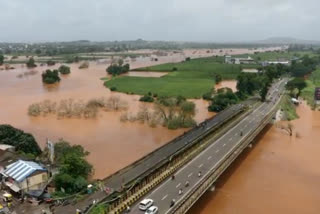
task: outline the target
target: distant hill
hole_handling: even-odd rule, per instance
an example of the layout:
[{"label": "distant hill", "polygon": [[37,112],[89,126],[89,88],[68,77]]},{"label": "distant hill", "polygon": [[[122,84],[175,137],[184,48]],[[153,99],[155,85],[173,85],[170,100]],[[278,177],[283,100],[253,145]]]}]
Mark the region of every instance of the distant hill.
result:
[{"label": "distant hill", "polygon": [[257,43],[262,44],[284,44],[282,45],[289,44],[320,44],[320,41],[304,40],[288,37],[273,37],[263,40],[257,41]]}]

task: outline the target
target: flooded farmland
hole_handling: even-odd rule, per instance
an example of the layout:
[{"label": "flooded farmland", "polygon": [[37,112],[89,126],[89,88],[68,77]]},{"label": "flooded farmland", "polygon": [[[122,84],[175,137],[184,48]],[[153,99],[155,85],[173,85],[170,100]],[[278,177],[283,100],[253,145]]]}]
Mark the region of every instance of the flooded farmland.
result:
[{"label": "flooded farmland", "polygon": [[320,169],[318,166],[320,159],[320,134],[319,130],[320,126],[320,111],[311,111],[307,104],[302,104],[297,109],[300,119],[293,121],[294,133],[291,137],[277,125],[269,126],[260,137],[257,144],[251,149],[242,154],[239,158],[218,181],[216,191],[205,193],[189,212],[189,214],[210,214],[214,213],[225,214],[243,214],[252,213],[267,214],[271,213],[296,214],[304,213],[313,214],[318,214],[320,209],[319,199],[320,197],[320,184],[319,180],[320,176]]},{"label": "flooded farmland", "polygon": [[[93,119],[75,118],[61,119],[54,115],[48,115],[44,117],[30,117],[28,114],[28,106],[34,103],[49,100],[58,102],[64,99],[71,99],[88,101],[93,98],[116,96],[127,102],[129,107],[128,111],[133,113],[138,111],[141,102],[138,101],[140,96],[134,95],[128,95],[115,92],[111,92],[103,86],[103,82],[100,78],[105,77],[108,64],[102,60],[95,62],[90,62],[89,69],[78,69],[79,64],[71,64],[71,75],[62,75],[60,83],[49,86],[42,83],[41,78],[41,73],[48,68],[53,69],[60,65],[50,66],[39,66],[34,69],[28,69],[23,65],[16,64],[14,70],[4,70],[1,66],[0,77],[0,124],[10,124],[15,127],[33,134],[41,146],[44,147],[47,138],[55,141],[62,138],[73,144],[79,144],[84,146],[90,153],[88,159],[93,165],[95,169],[94,178],[102,178],[118,170],[157,148],[172,139],[183,133],[186,129],[174,130],[169,130],[164,127],[151,128],[146,124],[136,123],[124,123],[119,121],[122,111],[99,111],[97,118]],[[175,53],[171,52],[164,56],[159,56],[157,61],[152,61],[150,57],[139,57],[130,63],[130,67],[134,68],[170,62],[178,62],[184,60],[186,56],[201,57],[210,56],[223,53],[218,50],[213,50],[209,51],[201,50],[184,50],[183,52]],[[213,115],[207,111],[208,102],[201,100],[193,100],[196,104],[197,113],[195,117],[196,121],[199,122]],[[240,49],[245,53],[252,50]],[[233,53],[238,53],[240,50],[234,50]]]}]

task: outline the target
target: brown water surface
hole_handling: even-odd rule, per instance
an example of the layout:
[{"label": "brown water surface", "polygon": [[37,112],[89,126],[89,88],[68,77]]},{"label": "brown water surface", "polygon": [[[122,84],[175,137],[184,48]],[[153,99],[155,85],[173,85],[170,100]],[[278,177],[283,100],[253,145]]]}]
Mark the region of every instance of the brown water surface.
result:
[{"label": "brown water surface", "polygon": [[[294,129],[294,136],[290,137],[287,133],[276,127],[279,125],[269,126],[254,147],[243,154],[219,180],[217,184],[217,188],[215,192],[207,192],[203,196],[188,213],[193,214],[211,214],[215,213],[220,214],[268,214],[272,213],[291,214],[318,214],[320,211],[320,169],[319,165],[320,159],[320,112],[311,111],[309,107],[302,103],[297,109],[300,119],[293,121]],[[298,132],[298,138],[295,136]]]},{"label": "brown water surface", "polygon": [[[94,165],[95,171],[94,178],[102,178],[118,170],[157,148],[187,130],[184,129],[176,130],[168,130],[167,128],[159,126],[155,128],[151,128],[146,124],[128,122],[124,123],[119,121],[120,115],[124,112],[110,112],[100,111],[96,119],[57,119],[57,115],[51,115],[43,117],[30,117],[27,113],[28,106],[33,103],[42,101],[46,99],[57,101],[72,98],[76,100],[88,100],[93,98],[108,97],[111,95],[118,96],[129,104],[128,112],[135,113],[139,110],[140,103],[138,95],[129,95],[113,92],[103,86],[103,82],[100,78],[106,76],[105,68],[109,65],[91,62],[88,69],[78,69],[79,64],[71,64],[71,75],[62,75],[60,83],[52,85],[46,85],[41,82],[41,72],[49,67],[44,66],[35,68],[37,74],[17,77],[17,76],[31,70],[22,65],[16,65],[16,70],[4,71],[0,71],[0,124],[10,124],[33,134],[42,147],[45,145],[46,138],[57,141],[60,137],[74,144],[82,144],[90,153],[88,160]],[[206,110],[207,101],[195,100],[197,107],[197,112],[196,119],[199,122],[213,115]],[[142,59],[132,63],[131,67],[140,67],[146,64],[150,66],[150,61]],[[48,68],[57,68],[59,64]]]},{"label": "brown water surface", "polygon": [[233,92],[237,91],[236,84],[237,86],[237,81],[235,80],[224,80],[222,81],[218,84],[215,85],[215,88],[216,90],[222,88],[227,87],[231,89],[232,89]]}]

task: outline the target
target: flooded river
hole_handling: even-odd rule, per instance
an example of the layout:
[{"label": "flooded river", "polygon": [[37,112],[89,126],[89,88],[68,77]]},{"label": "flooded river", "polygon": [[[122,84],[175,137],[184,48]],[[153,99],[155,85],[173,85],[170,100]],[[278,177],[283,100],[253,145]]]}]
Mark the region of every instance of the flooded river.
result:
[{"label": "flooded river", "polygon": [[[130,105],[128,111],[133,113],[138,111],[140,103],[139,96],[133,95],[128,95],[110,91],[104,87],[101,78],[106,76],[106,69],[108,65],[105,61],[101,60],[98,62],[91,62],[88,69],[78,69],[79,64],[71,64],[71,74],[62,76],[60,83],[53,86],[49,86],[42,84],[41,77],[41,73],[49,67],[41,66],[31,70],[21,65],[12,65],[16,68],[12,70],[3,70],[4,66],[0,67],[0,124],[10,124],[15,127],[33,134],[41,146],[44,147],[47,138],[54,141],[62,138],[73,144],[79,144],[84,146],[90,153],[88,159],[93,165],[95,169],[94,178],[102,178],[124,167],[186,131],[185,129],[175,130],[174,131],[161,127],[152,128],[145,124],[137,123],[122,123],[119,119],[122,112],[108,112],[100,111],[96,119],[59,119],[54,115],[43,117],[32,117],[28,116],[27,111],[30,104],[48,99],[52,101],[58,101],[71,98],[77,100],[82,100],[86,101],[93,98],[108,97],[115,94]],[[199,57],[203,57],[223,53],[231,50],[213,50],[209,51],[205,50],[186,50],[176,53],[171,52],[166,56],[159,56],[157,61],[152,61],[150,57],[139,57],[130,63],[130,67],[134,68],[170,62],[178,62],[184,60],[186,56]],[[208,102],[201,100],[193,100],[196,104],[197,111],[196,118],[198,123],[213,115],[207,111]],[[233,50],[232,53],[242,52],[243,53],[251,52],[254,50],[242,49],[237,50]],[[48,68],[57,68],[59,64]]]},{"label": "flooded river", "polygon": [[[53,101],[72,98],[76,100],[81,99],[85,101],[94,98],[116,96],[127,102],[129,107],[128,112],[133,113],[137,112],[141,103],[139,100],[140,96],[134,95],[128,95],[115,92],[111,92],[103,86],[103,82],[100,78],[106,76],[106,70],[107,65],[91,62],[89,68],[82,70],[78,69],[79,64],[71,64],[71,75],[62,76],[60,84],[52,86],[43,85],[41,79],[41,72],[49,67],[44,66],[35,68],[33,72],[21,65],[15,65],[16,69],[7,71],[0,71],[0,124],[10,124],[18,128],[33,134],[41,146],[45,146],[46,139],[57,140],[62,138],[74,144],[82,144],[90,153],[88,159],[93,165],[95,169],[94,178],[102,178],[116,171],[157,148],[172,139],[186,131],[185,129],[175,130],[169,130],[164,127],[151,128],[146,124],[142,124],[138,122],[120,122],[121,111],[115,112],[116,111],[108,112],[100,111],[96,119],[59,119],[54,115],[35,117],[28,116],[27,111],[29,105],[33,103],[42,101],[46,99]],[[207,102],[200,100],[194,100],[197,106],[197,111],[196,120],[200,122],[214,114],[207,112]],[[152,63],[138,60],[131,65],[134,67]],[[57,68],[59,65],[48,68]]]},{"label": "flooded river", "polygon": [[303,104],[296,109],[301,118],[293,121],[294,129],[294,136],[290,137],[287,133],[277,127],[277,125],[269,126],[260,137],[257,144],[253,148],[246,151],[218,181],[216,191],[205,193],[189,212],[189,214],[251,214],[255,213],[264,214],[276,213],[287,214],[318,214],[320,211],[320,169],[319,165],[320,159],[320,112],[311,111],[307,105]]}]

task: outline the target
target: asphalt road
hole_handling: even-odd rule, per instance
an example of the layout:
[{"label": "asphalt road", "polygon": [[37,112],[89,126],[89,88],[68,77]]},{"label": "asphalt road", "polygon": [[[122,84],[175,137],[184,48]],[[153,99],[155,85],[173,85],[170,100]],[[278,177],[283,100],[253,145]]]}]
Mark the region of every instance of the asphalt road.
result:
[{"label": "asphalt road", "polygon": [[[195,158],[176,172],[174,181],[170,177],[166,180],[155,189],[145,196],[145,198],[150,198],[154,200],[154,204],[159,207],[159,214],[166,214],[170,209],[170,204],[173,198],[177,202],[182,199],[185,194],[192,189],[192,187],[199,183],[202,177],[203,177],[213,169],[219,165],[224,159],[224,157],[240,143],[242,138],[244,138],[252,133],[260,124],[266,114],[268,114],[280,96],[279,92],[281,92],[286,82],[283,80],[274,84],[273,84],[269,91],[267,99],[270,101],[263,103],[258,107],[244,119],[231,129],[224,135],[213,143]],[[137,204],[131,208],[131,213],[138,214],[144,213],[138,209],[138,204]],[[186,181],[189,181],[189,187],[185,186]],[[179,194],[180,188],[183,192],[180,196]],[[201,170],[201,175],[199,178],[198,174]],[[240,132],[242,132],[243,136],[240,136]]]}]

